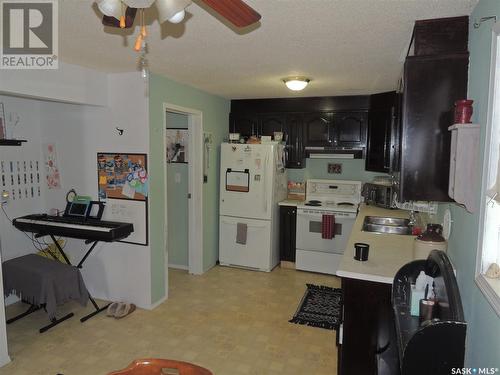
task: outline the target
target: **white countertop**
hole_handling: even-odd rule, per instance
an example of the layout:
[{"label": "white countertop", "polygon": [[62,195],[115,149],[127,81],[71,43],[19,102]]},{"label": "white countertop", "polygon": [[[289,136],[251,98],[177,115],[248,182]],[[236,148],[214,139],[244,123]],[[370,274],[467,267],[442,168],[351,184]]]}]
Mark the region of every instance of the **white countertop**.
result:
[{"label": "white countertop", "polygon": [[290,206],[297,207],[297,205],[305,203],[303,202],[305,201],[293,200],[286,199],[288,200],[284,200],[278,203],[280,207],[281,206]]},{"label": "white countertop", "polygon": [[[404,265],[409,262],[413,261],[413,245],[415,236],[407,235],[384,234],[365,232],[361,231],[365,216],[378,216],[389,217],[408,218],[409,212],[402,210],[392,210],[361,204],[359,213],[348,241],[345,252],[336,273],[338,277],[343,277],[383,283],[392,284],[396,272]],[[368,261],[358,261],[354,259],[354,243],[362,242],[370,245]]]}]

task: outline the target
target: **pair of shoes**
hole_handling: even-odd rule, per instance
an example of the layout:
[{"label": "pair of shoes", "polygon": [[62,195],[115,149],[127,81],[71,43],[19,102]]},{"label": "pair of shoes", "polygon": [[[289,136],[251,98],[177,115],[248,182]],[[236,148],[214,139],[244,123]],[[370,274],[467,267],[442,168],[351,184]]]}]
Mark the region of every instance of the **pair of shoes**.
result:
[{"label": "pair of shoes", "polygon": [[115,317],[116,319],[120,319],[130,314],[134,311],[135,311],[136,307],[134,304],[118,302],[113,302],[108,306],[106,314],[109,317]]},{"label": "pair of shoes", "polygon": [[115,318],[118,319],[124,318],[126,316],[132,313],[136,308],[135,304],[127,303],[123,303],[117,310],[114,315]]}]

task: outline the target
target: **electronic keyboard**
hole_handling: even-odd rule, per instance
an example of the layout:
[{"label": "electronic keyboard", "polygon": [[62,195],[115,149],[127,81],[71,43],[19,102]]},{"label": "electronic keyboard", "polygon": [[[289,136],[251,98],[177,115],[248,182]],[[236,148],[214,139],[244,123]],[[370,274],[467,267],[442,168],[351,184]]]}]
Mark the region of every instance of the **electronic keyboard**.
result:
[{"label": "electronic keyboard", "polygon": [[129,223],[115,222],[98,220],[98,219],[85,218],[52,216],[44,214],[33,214],[14,219],[13,224],[16,228],[22,231],[35,233],[39,235],[47,235],[60,236],[81,239],[91,241],[100,241],[111,242],[121,240],[127,237],[134,231],[133,224]]}]

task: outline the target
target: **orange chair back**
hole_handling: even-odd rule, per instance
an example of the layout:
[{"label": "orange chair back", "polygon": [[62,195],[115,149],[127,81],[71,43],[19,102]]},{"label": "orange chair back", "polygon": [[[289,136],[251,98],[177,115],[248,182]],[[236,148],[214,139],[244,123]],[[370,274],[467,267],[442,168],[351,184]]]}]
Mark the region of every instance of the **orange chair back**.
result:
[{"label": "orange chair back", "polygon": [[135,360],[125,369],[109,373],[108,375],[214,375],[209,370],[190,363],[179,361],[163,359],[138,359],[140,360]]}]

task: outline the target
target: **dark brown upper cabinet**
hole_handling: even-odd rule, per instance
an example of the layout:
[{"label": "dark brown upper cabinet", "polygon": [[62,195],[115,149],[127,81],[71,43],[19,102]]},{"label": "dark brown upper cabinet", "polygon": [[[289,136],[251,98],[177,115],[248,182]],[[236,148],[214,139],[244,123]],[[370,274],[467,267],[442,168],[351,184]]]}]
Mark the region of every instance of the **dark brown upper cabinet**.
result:
[{"label": "dark brown upper cabinet", "polygon": [[391,172],[391,159],[394,153],[395,145],[393,141],[395,123],[397,120],[397,95],[396,91],[382,93],[371,96],[370,107],[368,118],[368,125],[365,167],[366,171],[382,172],[387,173]]},{"label": "dark brown upper cabinet", "polygon": [[457,17],[453,17],[436,19],[422,20],[415,21],[414,34],[414,56],[421,56],[442,55],[460,53],[468,53],[468,32],[469,20],[468,16],[461,16]]},{"label": "dark brown upper cabinet", "polygon": [[303,168],[304,161],[304,157],[302,141],[302,114],[273,113],[269,114],[258,114],[260,134],[266,136],[274,136],[274,132],[283,132],[283,142],[285,143],[286,165],[289,168]]},{"label": "dark brown upper cabinet", "polygon": [[260,135],[269,136],[274,136],[274,132],[285,132],[286,124],[286,114],[282,113],[277,113],[273,114],[261,114],[258,116],[259,120]]},{"label": "dark brown upper cabinet", "polygon": [[333,142],[333,146],[346,147],[364,147],[366,144],[367,116],[367,112],[348,112],[346,113],[335,113],[333,117],[333,122],[335,130],[335,136]]},{"label": "dark brown upper cabinet", "polygon": [[416,200],[435,201],[450,201],[448,194],[451,136],[447,128],[454,123],[454,102],[466,98],[469,54],[422,57],[416,56],[407,58],[404,67],[404,80],[402,122],[401,137],[400,182],[399,195],[400,201]]},{"label": "dark brown upper cabinet", "polygon": [[299,113],[294,114],[287,114],[286,121],[286,125],[284,135],[285,146],[287,162],[286,164],[287,168],[304,168],[305,162],[305,155],[303,141],[303,115]]},{"label": "dark brown upper cabinet", "polygon": [[318,112],[316,113],[307,113],[303,114],[303,129],[304,143],[305,147],[328,147],[333,145],[335,135],[335,131],[333,121],[333,113],[326,113]]},{"label": "dark brown upper cabinet", "polygon": [[230,113],[230,132],[240,133],[241,137],[247,138],[253,135],[257,136],[260,135],[259,123],[258,118],[256,114],[240,114]]},{"label": "dark brown upper cabinet", "polygon": [[305,147],[332,147],[336,146],[355,147],[364,147],[366,142],[366,135],[367,113],[369,102],[369,96],[340,96],[338,97],[282,98],[270,99],[248,99],[232,100],[229,128],[230,132],[239,132],[242,137],[247,138],[252,135],[258,136],[267,135],[271,136],[277,131],[283,131],[288,168],[303,168],[305,164]]}]

